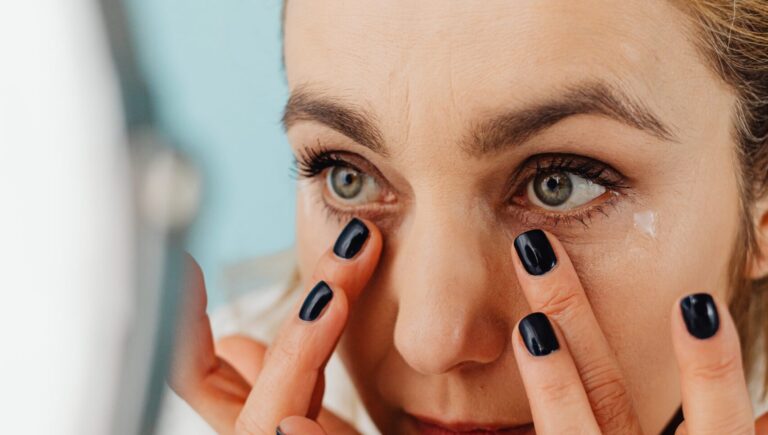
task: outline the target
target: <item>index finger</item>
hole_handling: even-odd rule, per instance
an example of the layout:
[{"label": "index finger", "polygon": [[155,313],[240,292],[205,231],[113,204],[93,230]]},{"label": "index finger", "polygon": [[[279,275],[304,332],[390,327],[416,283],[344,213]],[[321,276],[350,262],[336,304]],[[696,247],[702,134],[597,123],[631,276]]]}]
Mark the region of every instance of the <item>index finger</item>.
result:
[{"label": "index finger", "polygon": [[382,245],[381,235],[377,228],[369,222],[353,219],[341,233],[333,249],[329,249],[320,259],[312,276],[318,282],[306,292],[301,305],[294,306],[294,313],[282,326],[273,344],[269,347],[262,370],[238,419],[238,427],[249,433],[273,433],[280,420],[291,415],[305,416],[309,413],[323,368],[332,354],[346,324],[350,302],[356,298],[370,279],[378,261]]},{"label": "index finger", "polygon": [[519,283],[532,311],[542,311],[559,325],[575,362],[596,419],[603,433],[641,433],[638,417],[631,400],[623,375],[593,312],[590,304],[570,259],[562,245],[554,236],[541,230],[532,230],[518,236],[514,242],[513,262]]}]

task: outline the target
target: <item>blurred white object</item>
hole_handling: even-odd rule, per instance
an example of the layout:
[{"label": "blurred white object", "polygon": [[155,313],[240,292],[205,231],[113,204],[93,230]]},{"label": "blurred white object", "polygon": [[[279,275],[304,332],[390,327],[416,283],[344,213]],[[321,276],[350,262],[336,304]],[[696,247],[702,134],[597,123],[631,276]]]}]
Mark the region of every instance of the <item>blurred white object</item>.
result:
[{"label": "blurred white object", "polygon": [[[168,259],[178,263],[178,256],[169,256],[167,232],[175,233],[189,221],[196,205],[197,183],[182,161],[166,150],[157,153],[161,162],[138,174],[138,183],[152,176],[150,184],[160,187],[160,192],[137,192],[150,203],[135,206],[127,138],[118,86],[99,4],[86,0],[27,0],[0,2],[0,261],[3,314],[0,318],[0,434],[102,434],[146,432],[153,417],[146,418],[147,404],[156,402],[150,384],[165,362],[155,351],[167,343],[168,334],[159,334],[170,299],[160,291],[174,279],[168,279]],[[155,162],[154,154],[143,162]],[[179,184],[186,193],[178,195]]]}]

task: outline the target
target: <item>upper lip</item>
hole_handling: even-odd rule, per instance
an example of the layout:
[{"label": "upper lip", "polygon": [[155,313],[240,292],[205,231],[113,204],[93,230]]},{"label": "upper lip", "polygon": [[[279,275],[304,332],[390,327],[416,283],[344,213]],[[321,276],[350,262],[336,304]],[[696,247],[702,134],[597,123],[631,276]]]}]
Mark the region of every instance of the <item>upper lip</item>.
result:
[{"label": "upper lip", "polygon": [[409,413],[409,416],[423,423],[439,427],[450,431],[459,433],[466,432],[475,432],[480,431],[495,432],[519,429],[529,425],[530,424],[513,424],[483,423],[460,421],[445,422],[435,418]]}]

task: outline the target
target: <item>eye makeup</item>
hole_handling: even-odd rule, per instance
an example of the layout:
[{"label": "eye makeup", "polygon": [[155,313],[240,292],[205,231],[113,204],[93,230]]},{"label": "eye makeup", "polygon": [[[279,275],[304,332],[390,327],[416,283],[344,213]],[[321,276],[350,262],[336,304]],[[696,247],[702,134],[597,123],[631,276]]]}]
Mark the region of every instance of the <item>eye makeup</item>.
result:
[{"label": "eye makeup", "polygon": [[[586,228],[597,215],[608,217],[610,209],[616,207],[621,200],[630,196],[629,180],[610,165],[586,156],[560,153],[546,153],[531,156],[513,170],[504,189],[508,193],[503,200],[503,213],[528,226],[544,226],[551,227],[579,223]],[[366,159],[352,152],[331,150],[318,142],[316,147],[302,147],[295,157],[294,172],[298,178],[319,186],[319,200],[328,215],[344,221],[355,215],[375,219],[384,218],[396,211],[392,208],[397,202],[397,194],[380,172]],[[575,205],[568,203],[555,207],[546,208],[539,205],[553,204],[532,197],[533,193],[543,191],[531,187],[532,183],[543,181],[546,187],[555,189],[565,186],[570,189],[574,186],[585,186],[583,191],[591,194],[579,196],[584,202]],[[370,186],[375,185],[374,194],[365,195],[366,202],[353,203],[352,199],[345,196],[345,192],[359,192],[359,184],[352,191],[346,186],[335,186],[339,179],[357,183],[361,177]],[[339,173],[338,168],[346,168],[347,179],[334,176]],[[551,197],[557,199],[565,196],[560,193]],[[558,185],[558,180],[565,180],[568,182]]]},{"label": "eye makeup", "polygon": [[[329,218],[335,218],[340,224],[355,216],[363,216],[375,220],[381,220],[391,215],[396,198],[390,185],[377,169],[364,158],[351,152],[330,150],[317,141],[317,148],[303,148],[295,155],[293,173],[297,180],[311,184],[319,184],[318,192],[312,192]],[[363,203],[351,196],[353,192],[355,197],[362,192]]]},{"label": "eye makeup", "polygon": [[[510,177],[508,192],[512,192],[508,201],[510,213],[524,224],[531,226],[548,226],[552,227],[577,222],[587,227],[596,215],[608,216],[609,209],[615,207],[622,198],[628,198],[630,193],[629,179],[609,165],[589,157],[571,154],[548,154],[531,155]],[[545,208],[534,203],[542,200],[534,201],[531,197],[531,192],[538,189],[531,188],[531,184],[541,179],[559,174],[578,179],[591,190],[602,193],[570,209]],[[594,188],[598,186],[603,188],[599,191]]]}]

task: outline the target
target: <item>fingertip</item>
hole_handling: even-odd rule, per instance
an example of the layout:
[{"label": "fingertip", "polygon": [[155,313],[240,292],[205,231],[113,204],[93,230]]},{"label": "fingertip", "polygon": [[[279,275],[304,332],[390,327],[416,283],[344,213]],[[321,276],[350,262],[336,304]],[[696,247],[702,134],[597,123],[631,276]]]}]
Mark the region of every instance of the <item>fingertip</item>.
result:
[{"label": "fingertip", "polygon": [[562,337],[554,323],[547,315],[542,312],[534,312],[524,317],[518,324],[518,331],[521,337],[521,340],[530,355],[536,357],[545,356],[557,351],[561,348]]},{"label": "fingertip", "polygon": [[[727,369],[731,365],[735,371],[741,370],[741,351],[738,333],[727,306],[718,296],[706,293],[692,293],[678,298],[672,309],[672,341],[678,364],[683,375],[690,374],[700,377],[728,376]],[[718,374],[708,372],[724,372]]]},{"label": "fingertip", "polygon": [[704,342],[710,339],[715,340],[729,340],[737,338],[734,325],[727,305],[715,294],[700,292],[683,295],[676,300],[672,306],[670,316],[672,323],[674,337],[695,342]]},{"label": "fingertip", "polygon": [[[381,232],[372,222],[364,219],[355,218],[341,231],[335,242],[321,257],[313,273],[313,279],[325,281],[344,288],[350,299],[354,301],[372,275],[378,263],[383,243]],[[362,243],[358,237],[365,233],[365,239]],[[365,232],[360,229],[360,225],[365,225]]]},{"label": "fingertip", "polygon": [[555,235],[543,229],[531,229],[517,235],[512,242],[510,248],[514,261],[516,272],[523,279],[535,281],[540,278],[552,276],[554,274],[562,275],[558,270],[566,269],[566,276],[574,275],[572,263],[563,245]]},{"label": "fingertip", "polygon": [[381,232],[379,228],[371,221],[367,219],[361,218],[357,218],[365,224],[369,231],[369,236],[367,242],[369,244],[368,249],[376,252],[380,251],[383,243],[383,237]]}]

